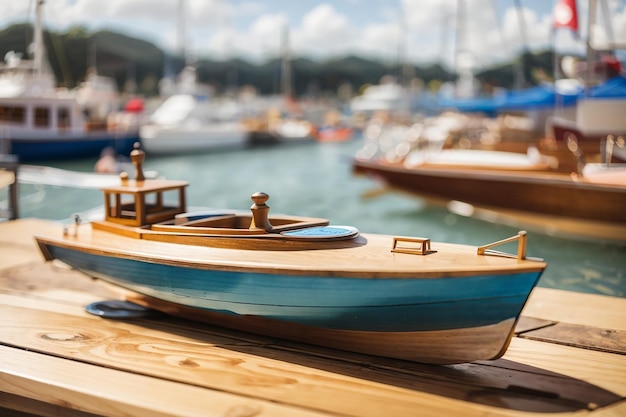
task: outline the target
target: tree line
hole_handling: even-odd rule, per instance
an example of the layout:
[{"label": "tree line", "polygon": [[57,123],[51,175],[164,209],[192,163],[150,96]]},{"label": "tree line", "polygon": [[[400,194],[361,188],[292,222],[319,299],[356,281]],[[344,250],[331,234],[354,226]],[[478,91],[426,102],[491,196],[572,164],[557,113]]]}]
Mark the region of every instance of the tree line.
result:
[{"label": "tree line", "polygon": [[[75,26],[62,33],[44,30],[44,44],[49,64],[60,86],[72,88],[84,80],[89,68],[95,68],[99,74],[114,77],[120,90],[132,91],[148,97],[158,94],[158,83],[164,76],[177,74],[185,65],[184,57],[168,54],[150,42],[110,31],[90,32],[82,26]],[[337,94],[341,86],[349,85],[355,92],[366,85],[379,83],[382,77],[392,75],[405,82],[418,80],[425,88],[435,89],[444,82],[454,81],[457,75],[438,63],[427,66],[420,66],[404,63],[387,63],[355,56],[349,56],[321,61],[299,58],[290,60],[292,86],[291,90],[296,96]],[[261,94],[276,94],[281,92],[281,58],[277,57],[261,64],[256,64],[242,59],[218,60],[202,57],[195,62],[199,81],[213,86],[218,93],[231,91],[245,85],[251,85]],[[487,89],[494,87],[512,88],[519,85],[519,79],[523,80],[526,87],[552,77],[553,55],[552,50],[538,53],[525,52],[511,62],[478,72],[475,78]],[[33,26],[25,23],[12,25],[0,31],[0,52],[3,56],[11,50],[26,56],[33,37]]]}]

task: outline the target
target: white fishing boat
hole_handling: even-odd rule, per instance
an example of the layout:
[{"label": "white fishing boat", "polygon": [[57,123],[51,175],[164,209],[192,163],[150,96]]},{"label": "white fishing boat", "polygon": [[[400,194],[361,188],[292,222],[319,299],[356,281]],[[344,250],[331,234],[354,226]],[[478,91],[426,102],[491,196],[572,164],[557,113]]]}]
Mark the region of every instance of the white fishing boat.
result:
[{"label": "white fishing boat", "polygon": [[88,74],[87,81],[77,90],[57,89],[53,73],[47,68],[42,39],[41,16],[41,2],[37,2],[37,8],[34,41],[34,56],[32,60],[23,59],[19,54],[12,52],[6,54],[4,64],[0,65],[0,139],[3,151],[17,155],[21,161],[33,161],[97,156],[105,147],[112,147],[120,154],[128,154],[139,137],[136,129],[127,129],[121,126],[112,127],[107,125],[106,120],[108,114],[116,110],[120,99],[111,87],[111,80],[93,73]]},{"label": "white fishing boat", "polygon": [[178,94],[167,98],[162,104],[150,117],[150,122],[140,127],[140,137],[145,151],[149,154],[169,155],[242,148],[246,146],[248,136],[244,126],[236,120],[219,120],[215,115],[216,108],[208,103],[202,103],[193,96],[188,94]]},{"label": "white fishing boat", "polygon": [[174,92],[167,97],[149,117],[148,122],[141,126],[139,133],[143,147],[148,154],[157,155],[169,155],[242,148],[247,145],[248,133],[243,124],[238,119],[240,108],[236,102],[228,100],[219,100],[215,98],[197,82],[196,69],[191,65],[187,65],[179,75]]}]

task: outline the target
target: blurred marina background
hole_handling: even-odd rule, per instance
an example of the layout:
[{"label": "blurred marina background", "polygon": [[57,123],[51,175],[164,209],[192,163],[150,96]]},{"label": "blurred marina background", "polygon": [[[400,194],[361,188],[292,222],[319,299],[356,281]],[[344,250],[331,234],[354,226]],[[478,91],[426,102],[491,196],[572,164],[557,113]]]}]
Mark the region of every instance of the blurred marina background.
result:
[{"label": "blurred marina background", "polygon": [[[148,154],[146,168],[168,178],[190,181],[193,194],[188,195],[190,206],[247,209],[250,194],[260,190],[269,193],[271,212],[330,218],[332,223],[352,225],[365,232],[428,237],[432,240],[479,245],[514,235],[519,227],[467,217],[414,196],[384,191],[370,178],[354,176],[350,161],[363,152],[372,136],[371,122],[384,113],[387,121],[410,127],[452,109],[465,126],[452,134],[449,128],[436,142],[438,147],[452,137],[456,145],[530,144],[548,135],[547,122],[555,113],[569,119],[575,112],[562,104],[564,95],[553,95],[505,115],[489,100],[540,86],[553,93],[557,86],[579,98],[588,90],[591,74],[594,87],[607,80],[623,80],[626,38],[626,2],[622,0],[599,2],[579,1],[575,21],[558,7],[571,1],[386,1],[279,2],[111,0],[107,2],[51,0],[40,3],[40,38],[36,37],[36,2],[3,2],[0,6],[0,47],[10,83],[0,85],[0,153],[18,153],[20,143],[9,123],[26,118],[11,94],[21,64],[33,58],[64,92],[66,101],[76,89],[106,85],[112,95],[80,104],[81,125],[101,126],[110,136],[94,150],[61,161],[49,151],[19,155],[22,162],[32,167],[49,167],[86,174],[115,174],[123,167],[128,145],[140,139]],[[545,258],[549,266],[539,286],[625,297],[626,293],[626,243],[550,233],[530,230],[529,255]],[[68,183],[55,185],[46,171],[39,171],[39,180],[19,183],[19,216],[61,220],[103,205],[99,190]],[[392,143],[386,149],[381,141],[366,158],[382,157],[391,163],[408,155],[398,140],[379,134],[372,135]],[[459,99],[485,99],[494,115],[475,117],[477,112]],[[604,141],[585,149],[586,162],[598,162],[607,155]],[[562,171],[577,172],[577,154],[558,154]],[[25,94],[41,108],[43,84]],[[208,138],[223,139],[228,131],[229,146],[208,145]],[[609,98],[626,99],[623,83],[618,85]],[[62,121],[41,109],[33,119]],[[103,143],[113,146],[112,154],[103,153]],[[6,189],[0,191],[0,202],[7,204]],[[503,141],[505,129],[515,140]],[[623,126],[626,114],[617,107]],[[35,150],[34,144],[26,142],[25,150]],[[78,146],[63,149],[66,156]]]},{"label": "blurred marina background", "polygon": [[[148,171],[154,170],[166,178],[190,181],[189,206],[248,210],[250,206],[250,195],[258,190],[270,194],[270,212],[327,218],[334,224],[352,225],[363,232],[427,237],[431,240],[480,245],[515,235],[520,228],[501,224],[496,224],[452,213],[444,207],[430,205],[420,198],[401,194],[387,193],[374,197],[367,197],[376,187],[370,179],[353,176],[349,160],[361,146],[360,138],[348,142],[336,143],[307,142],[288,146],[261,147],[244,150],[169,157],[147,157],[145,166]],[[549,265],[538,285],[542,286],[617,296],[626,296],[626,245],[622,243],[554,236],[529,231],[528,256],[543,257]],[[46,185],[22,184],[20,188],[20,216],[57,220],[68,219],[73,213],[88,211],[103,204],[100,190]],[[54,167],[84,172],[92,171],[96,158],[53,162]]]}]

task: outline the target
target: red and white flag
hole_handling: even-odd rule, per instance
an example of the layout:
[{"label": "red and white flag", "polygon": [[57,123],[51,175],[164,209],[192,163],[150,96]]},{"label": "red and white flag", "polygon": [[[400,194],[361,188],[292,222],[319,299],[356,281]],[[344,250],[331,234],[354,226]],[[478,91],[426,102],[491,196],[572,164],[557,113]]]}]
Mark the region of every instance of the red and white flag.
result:
[{"label": "red and white flag", "polygon": [[576,4],[576,0],[558,0],[553,12],[553,28],[562,28],[564,27],[569,28],[575,32],[579,31],[578,30],[578,17]]}]

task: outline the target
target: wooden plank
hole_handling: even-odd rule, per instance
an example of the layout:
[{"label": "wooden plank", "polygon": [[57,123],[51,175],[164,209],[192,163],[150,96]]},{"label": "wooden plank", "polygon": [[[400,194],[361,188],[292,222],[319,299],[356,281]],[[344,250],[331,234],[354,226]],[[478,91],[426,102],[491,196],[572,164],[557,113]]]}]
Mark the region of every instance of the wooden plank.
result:
[{"label": "wooden plank", "polygon": [[515,332],[516,335],[520,335],[522,333],[542,328],[556,324],[556,322],[548,320],[538,319],[533,317],[521,316],[516,325]]},{"label": "wooden plank", "polygon": [[19,260],[12,268],[0,269],[0,291],[9,294],[19,294],[23,297],[40,299],[44,298],[61,300],[65,303],[70,303],[83,306],[90,302],[111,298],[119,298],[121,293],[110,286],[101,285],[78,271],[73,270],[61,263],[43,263],[39,257],[35,262],[27,258]]},{"label": "wooden plank", "polygon": [[626,331],[600,328],[595,327],[564,323],[555,323],[555,324],[536,329],[526,331],[519,334],[520,337],[536,340],[601,351],[626,355]]},{"label": "wooden plank", "polygon": [[[35,310],[2,306],[0,316],[2,321],[0,339],[9,344],[30,350],[45,352],[58,356],[184,383],[221,390],[241,395],[278,401],[300,407],[315,407],[327,412],[355,415],[377,415],[380,404],[384,404],[395,414],[401,414],[418,406],[428,396],[391,386],[386,386],[323,370],[315,371],[308,367],[297,364],[297,355],[288,352],[276,360],[277,351],[272,352],[274,357],[257,356],[263,348],[216,334],[175,327],[170,324],[167,332],[155,322],[156,330],[143,320],[144,327],[126,323],[76,317],[47,312],[44,321]],[[322,398],[336,398],[336,402],[323,402]],[[99,380],[97,372],[91,375]]]},{"label": "wooden plank", "polygon": [[550,343],[546,343],[520,338],[514,338],[504,358],[549,372],[553,372],[603,388],[621,397],[626,397],[626,357],[618,355]]},{"label": "wooden plank", "polygon": [[[229,416],[292,416],[315,417],[333,415],[242,396],[238,396],[223,392],[204,389],[193,385],[178,383],[86,364],[42,354],[0,346],[0,355],[2,362],[0,373],[0,383],[4,392],[17,396],[36,399],[37,401],[58,406],[61,410],[65,409],[76,410],[104,416],[159,417],[220,415]],[[24,409],[24,404],[2,403],[9,409],[12,405]],[[15,401],[16,397],[4,397],[5,401],[11,398]],[[41,409],[29,411],[46,411]]]},{"label": "wooden plank", "polygon": [[56,417],[60,416],[67,417],[99,417],[95,414],[69,408],[59,405],[49,403],[33,398],[29,398],[0,391],[0,415],[4,417]]},{"label": "wooden plank", "polygon": [[[59,230],[59,224],[49,221],[37,219],[19,219],[17,220],[4,222],[0,224],[0,243],[9,245],[14,244],[21,246],[27,246],[35,250],[36,246],[33,236],[36,232],[51,232]],[[0,265],[9,258],[0,253]]]},{"label": "wooden plank", "polygon": [[2,255],[1,268],[6,269],[14,267],[35,261],[40,261],[43,259],[40,253],[35,252],[29,245],[22,245],[19,243],[10,244],[5,242],[0,242],[0,252]]},{"label": "wooden plank", "polygon": [[534,288],[529,301],[522,312],[522,315],[547,320],[617,330],[626,330],[626,298],[615,297],[545,288]]},{"label": "wooden plank", "polygon": [[515,334],[519,337],[570,346],[619,354],[626,355],[626,331],[602,328],[593,326],[565,323],[561,323],[553,321],[522,316],[516,326]]},{"label": "wooden plank", "polygon": [[[620,396],[593,384],[535,366],[529,366],[512,359],[447,367],[438,367],[351,354],[268,339],[255,340],[249,336],[178,320],[121,322],[102,320],[77,313],[70,315],[48,312],[42,313],[31,308],[9,307],[4,300],[0,308],[0,340],[15,346],[84,362],[257,398],[278,401],[298,407],[315,407],[320,411],[363,416],[379,414],[381,405],[402,415],[424,405],[444,414],[454,413],[460,400],[466,413],[468,408],[478,414],[485,404],[500,411],[503,403],[512,410],[573,412],[594,409],[620,400]],[[614,372],[624,371],[626,360],[622,359],[606,366]],[[591,367],[596,373],[598,358],[588,362],[579,357],[579,368]],[[438,407],[432,408],[433,397],[452,399]],[[334,398],[337,402],[317,404],[318,398]],[[572,354],[562,349],[558,355]]]},{"label": "wooden plank", "polygon": [[37,230],[57,230],[57,225],[49,221],[44,221],[38,220],[33,221],[19,219],[0,223],[0,270],[35,261],[42,261],[43,257],[36,248],[37,248],[33,235]]}]

